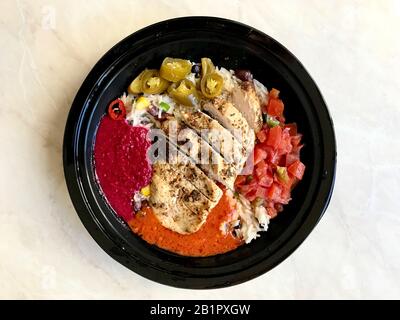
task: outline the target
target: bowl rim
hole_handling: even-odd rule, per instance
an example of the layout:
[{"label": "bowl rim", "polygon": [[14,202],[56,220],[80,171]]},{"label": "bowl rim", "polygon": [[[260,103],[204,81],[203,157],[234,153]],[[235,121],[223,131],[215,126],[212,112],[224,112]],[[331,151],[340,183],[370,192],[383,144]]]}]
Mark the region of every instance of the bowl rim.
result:
[{"label": "bowl rim", "polygon": [[[321,93],[316,84],[299,60],[286,48],[268,35],[252,27],[239,22],[223,18],[203,16],[188,16],[161,21],[141,29],[124,38],[104,54],[89,73],[78,91],[70,109],[64,132],[63,151],[63,159],[64,173],[67,186],[74,207],[86,229],[102,249],[109,255],[123,265],[146,278],[160,283],[182,288],[205,289],[226,287],[244,282],[257,277],[273,268],[288,257],[306,238],[317,224],[324,213],[330,201],[333,190],[336,172],[336,142],[333,123],[327,107]],[[239,28],[264,40],[268,40],[269,46],[279,53],[284,53],[284,59],[290,62],[292,68],[301,73],[302,78],[307,81],[307,92],[312,89],[313,97],[313,103],[319,106],[324,116],[324,142],[333,147],[327,150],[328,156],[324,157],[324,174],[320,189],[316,212],[312,215],[307,216],[305,220],[282,247],[278,249],[267,265],[261,266],[261,262],[250,268],[237,273],[214,278],[210,281],[204,281],[204,285],[199,279],[182,279],[185,281],[177,281],[169,278],[167,273],[163,275],[161,270],[151,270],[137,263],[128,262],[123,248],[117,246],[114,240],[110,237],[100,228],[92,209],[88,202],[83,189],[79,169],[76,165],[76,154],[75,145],[79,137],[80,115],[88,95],[99,80],[101,76],[115,57],[116,52],[134,37],[138,38],[151,31],[163,30],[174,24],[190,23],[194,21],[201,22],[210,25],[214,23]]]}]

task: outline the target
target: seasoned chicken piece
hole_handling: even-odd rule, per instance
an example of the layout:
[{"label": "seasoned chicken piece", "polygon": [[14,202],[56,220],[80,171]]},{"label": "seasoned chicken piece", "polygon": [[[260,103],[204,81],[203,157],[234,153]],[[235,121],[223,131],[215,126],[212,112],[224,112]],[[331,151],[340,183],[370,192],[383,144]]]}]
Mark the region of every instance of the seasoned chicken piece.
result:
[{"label": "seasoned chicken piece", "polygon": [[152,182],[150,188],[151,195],[149,200],[149,204],[152,209],[155,216],[163,226],[173,231],[184,234],[188,232],[190,225],[197,225],[201,224],[201,217],[198,217],[181,202],[178,198],[178,189],[173,190],[170,186],[161,176],[154,174],[152,178]]},{"label": "seasoned chicken piece", "polygon": [[153,166],[153,175],[150,188],[151,194],[149,201],[154,213],[162,225],[171,230],[183,234],[188,234],[196,232],[203,225],[207,218],[208,214],[217,203],[216,201],[211,201],[206,197],[186,179],[183,165],[170,164],[166,162],[156,162]]},{"label": "seasoned chicken piece", "polygon": [[243,115],[252,129],[254,129],[257,133],[262,127],[263,122],[262,117],[262,112],[259,99],[258,97],[253,83],[249,81],[245,81],[239,86],[237,86],[233,89],[231,98],[234,105]]},{"label": "seasoned chicken piece", "polygon": [[194,111],[180,110],[176,116],[193,129],[230,163],[237,163],[239,166],[243,164],[245,160],[241,151],[242,150],[242,146],[232,134],[217,121],[201,111]]},{"label": "seasoned chicken piece", "polygon": [[229,188],[233,189],[234,182],[237,176],[240,172],[234,163],[229,163],[204,140],[194,131],[181,122],[174,120],[166,120],[161,124],[161,128],[167,135],[170,142],[178,146],[180,150],[193,159],[205,173],[209,175],[209,177],[223,184]]},{"label": "seasoned chicken piece", "polygon": [[261,107],[267,105],[268,101],[268,90],[262,83],[255,79],[253,79],[254,87],[258,98],[260,103]]},{"label": "seasoned chicken piece", "polygon": [[209,199],[214,202],[218,202],[222,196],[223,192],[202,170],[200,170],[194,163],[190,162],[183,168],[185,178],[191,183],[204,195]]},{"label": "seasoned chicken piece", "polygon": [[179,146],[179,149],[183,151],[187,155],[193,159],[196,163],[200,163],[201,159],[202,152],[201,148],[203,143],[197,133],[191,129],[179,122],[174,119],[170,119],[165,121],[160,124],[160,129],[164,131],[168,138],[168,141],[174,145]]},{"label": "seasoned chicken piece", "polygon": [[196,165],[194,160],[179,150],[177,146],[172,143],[169,143],[165,133],[159,132],[153,137],[157,137],[156,142],[153,138],[152,150],[148,153],[151,163],[162,162],[167,162],[170,164],[176,165],[182,172],[185,178],[210,200],[215,202],[219,201],[222,195],[222,190],[200,169]]},{"label": "seasoned chicken piece", "polygon": [[246,160],[249,154],[253,150],[254,146],[254,142],[255,138],[254,131],[250,128],[248,123],[239,110],[230,102],[229,102],[222,96],[209,101],[204,102],[202,106],[204,110],[216,119],[236,137],[241,143],[243,147],[242,153]]},{"label": "seasoned chicken piece", "polygon": [[222,196],[222,190],[216,185],[214,181],[209,178],[202,170],[198,168],[192,159],[188,157],[175,147],[171,144],[169,146],[169,150],[174,149],[170,154],[168,158],[168,163],[173,164],[177,166],[178,170],[182,172],[184,177],[188,181],[194,186],[205,196],[210,200],[214,202],[218,202]]}]

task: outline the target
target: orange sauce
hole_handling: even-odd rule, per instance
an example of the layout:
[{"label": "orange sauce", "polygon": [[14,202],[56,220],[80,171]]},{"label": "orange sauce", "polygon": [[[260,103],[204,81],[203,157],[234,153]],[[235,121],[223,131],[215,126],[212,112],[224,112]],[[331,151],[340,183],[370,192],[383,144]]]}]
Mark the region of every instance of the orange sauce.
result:
[{"label": "orange sauce", "polygon": [[231,198],[224,193],[218,204],[211,211],[208,216],[207,220],[201,228],[196,232],[191,234],[185,235],[180,234],[163,227],[153,213],[151,208],[147,207],[142,210],[144,212],[136,214],[129,222],[129,225],[133,231],[149,243],[157,246],[163,249],[177,253],[186,256],[209,256],[224,253],[235,249],[243,243],[243,242],[235,238],[229,233],[225,235],[221,232],[220,227],[221,223],[227,220],[232,213],[233,208]]}]

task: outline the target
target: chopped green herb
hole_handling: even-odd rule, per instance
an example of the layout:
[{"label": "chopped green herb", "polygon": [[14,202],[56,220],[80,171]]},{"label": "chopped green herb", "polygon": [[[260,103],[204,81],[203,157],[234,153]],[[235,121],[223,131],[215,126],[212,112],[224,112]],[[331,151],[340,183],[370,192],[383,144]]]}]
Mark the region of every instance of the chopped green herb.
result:
[{"label": "chopped green herb", "polygon": [[170,109],[170,105],[164,102],[160,102],[160,104],[159,104],[161,109],[166,112],[167,111]]},{"label": "chopped green herb", "polygon": [[267,121],[267,123],[268,127],[272,128],[278,126],[280,122],[277,120],[272,118],[268,118]]},{"label": "chopped green herb", "polygon": [[289,177],[287,172],[287,168],[285,167],[284,167],[277,166],[276,171],[278,178],[281,182],[286,183],[289,181]]},{"label": "chopped green herb", "polygon": [[272,128],[277,126],[281,123],[279,121],[265,113],[264,112],[262,116],[263,118],[263,122],[267,124],[268,126],[268,127]]},{"label": "chopped green herb", "polygon": [[246,182],[251,182],[253,180],[253,176],[252,175],[248,175],[246,178]]}]

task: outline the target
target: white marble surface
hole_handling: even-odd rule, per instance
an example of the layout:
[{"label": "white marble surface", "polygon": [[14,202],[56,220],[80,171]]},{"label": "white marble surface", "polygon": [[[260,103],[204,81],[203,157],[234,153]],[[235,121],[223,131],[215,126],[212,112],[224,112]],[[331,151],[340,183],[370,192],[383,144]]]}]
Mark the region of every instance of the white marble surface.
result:
[{"label": "white marble surface", "polygon": [[[1,0],[0,5],[0,260],[0,298],[124,298],[135,299],[238,298],[242,299],[313,298],[400,298],[400,140],[399,136],[400,112],[399,98],[400,88],[400,2],[394,1],[241,1],[237,0],[167,1],[144,0],[126,1],[101,1]],[[190,291],[163,286],[142,278],[117,263],[101,250],[85,230],[73,208],[66,189],[62,170],[61,149],[64,126],[71,101],[90,68],[113,44],[141,27],[168,18],[188,15],[215,15],[242,21],[266,32],[289,48],[304,64],[318,84],[329,106],[336,128],[338,151],[337,181],[331,204],[320,224],[301,247],[288,259],[272,271],[252,281],[227,289],[207,291]]]}]

